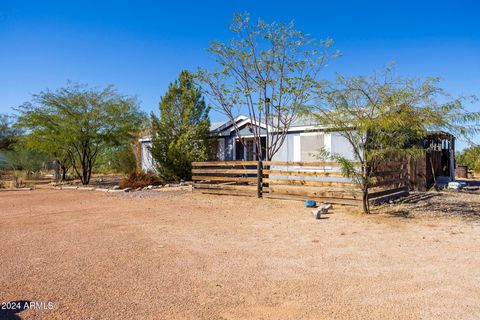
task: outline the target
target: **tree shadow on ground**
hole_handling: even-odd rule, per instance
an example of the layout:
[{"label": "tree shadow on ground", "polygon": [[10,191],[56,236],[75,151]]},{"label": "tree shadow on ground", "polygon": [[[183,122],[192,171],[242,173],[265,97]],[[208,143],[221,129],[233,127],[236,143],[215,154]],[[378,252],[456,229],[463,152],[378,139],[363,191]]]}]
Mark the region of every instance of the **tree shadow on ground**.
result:
[{"label": "tree shadow on ground", "polygon": [[409,196],[397,202],[389,207],[381,209],[381,212],[389,216],[403,218],[426,217],[454,217],[463,219],[472,222],[480,222],[480,193],[476,192],[474,193],[466,191],[443,191],[441,192],[419,192],[413,193]]},{"label": "tree shadow on ground", "polygon": [[30,301],[26,300],[19,300],[15,301],[11,301],[2,303],[0,303],[1,308],[0,309],[0,320],[19,320],[23,319],[17,314],[19,313],[26,309],[27,307],[30,303]]},{"label": "tree shadow on ground", "polygon": [[387,212],[388,216],[400,218],[412,219],[413,217],[410,211],[408,210],[403,209],[399,209],[397,210],[389,211]]}]

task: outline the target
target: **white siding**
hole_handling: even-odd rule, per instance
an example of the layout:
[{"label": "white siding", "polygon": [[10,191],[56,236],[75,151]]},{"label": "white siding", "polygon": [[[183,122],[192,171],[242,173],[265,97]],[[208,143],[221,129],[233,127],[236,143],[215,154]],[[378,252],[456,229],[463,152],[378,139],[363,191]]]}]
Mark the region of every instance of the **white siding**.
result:
[{"label": "white siding", "polygon": [[336,133],[332,133],[331,142],[331,153],[334,154],[340,155],[350,160],[355,160],[354,155],[353,149],[347,139],[340,135],[339,133],[335,132]]},{"label": "white siding", "polygon": [[299,133],[289,133],[285,139],[284,143],[283,143],[278,152],[274,155],[272,160],[275,161],[298,161],[300,160],[295,160],[295,144],[295,140],[299,138]]},{"label": "white siding", "polygon": [[145,172],[152,171],[152,172],[156,172],[156,166],[151,154],[150,149],[152,145],[150,141],[145,141],[141,143],[141,166],[143,171]]}]

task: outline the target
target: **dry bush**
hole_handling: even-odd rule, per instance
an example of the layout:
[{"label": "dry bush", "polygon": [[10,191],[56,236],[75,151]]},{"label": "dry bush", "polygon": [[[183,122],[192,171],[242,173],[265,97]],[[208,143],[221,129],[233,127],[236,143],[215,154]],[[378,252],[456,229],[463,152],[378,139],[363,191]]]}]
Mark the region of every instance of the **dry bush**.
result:
[{"label": "dry bush", "polygon": [[127,178],[122,179],[119,184],[120,188],[133,188],[135,189],[141,187],[145,187],[151,185],[160,185],[162,182],[160,178],[155,174],[151,172],[135,172],[130,174]]}]

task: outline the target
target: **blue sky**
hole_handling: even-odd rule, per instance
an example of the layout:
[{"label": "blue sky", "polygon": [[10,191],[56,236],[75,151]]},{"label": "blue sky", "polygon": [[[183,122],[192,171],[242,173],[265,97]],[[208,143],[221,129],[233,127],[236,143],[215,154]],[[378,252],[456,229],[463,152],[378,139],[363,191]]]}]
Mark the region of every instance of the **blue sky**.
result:
[{"label": "blue sky", "polygon": [[[12,113],[11,108],[29,100],[32,94],[44,89],[61,87],[69,80],[96,86],[115,85],[122,93],[138,96],[143,110],[157,112],[160,97],[182,69],[196,70],[200,66],[209,68],[212,64],[206,49],[212,39],[227,40],[230,36],[228,26],[234,12],[250,12],[253,18],[260,17],[268,21],[295,21],[298,28],[319,38],[332,37],[335,41],[335,48],[343,51],[343,56],[330,64],[324,75],[327,79],[337,72],[349,75],[366,74],[392,61],[396,61],[398,73],[408,76],[439,76],[443,78],[443,87],[454,94],[480,94],[480,4],[476,1],[291,1],[170,1],[25,1],[1,0],[0,5],[0,113]],[[213,113],[212,121],[222,119],[221,115]],[[470,105],[471,110],[480,110],[479,105]]]}]

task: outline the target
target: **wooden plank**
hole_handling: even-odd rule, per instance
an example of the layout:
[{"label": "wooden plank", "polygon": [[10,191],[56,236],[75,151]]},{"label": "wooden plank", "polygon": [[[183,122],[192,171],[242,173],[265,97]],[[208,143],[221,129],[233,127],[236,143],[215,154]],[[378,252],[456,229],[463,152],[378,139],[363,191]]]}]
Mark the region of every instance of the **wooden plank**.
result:
[{"label": "wooden plank", "polygon": [[258,161],[257,164],[257,187],[256,194],[257,198],[262,198],[263,188],[263,166],[261,161]]},{"label": "wooden plank", "polygon": [[192,169],[192,173],[212,173],[231,174],[256,174],[258,170],[254,169]]},{"label": "wooden plank", "polygon": [[361,190],[355,186],[317,186],[295,185],[285,185],[269,184],[269,186],[265,186],[264,189],[268,190],[268,188],[274,188],[278,190],[305,190],[313,192],[329,192],[346,193],[344,192],[353,193],[361,193]]},{"label": "wooden plank", "polygon": [[320,197],[346,199],[361,199],[362,195],[359,193],[354,193],[346,191],[335,191],[317,190],[313,190],[307,187],[293,188],[286,188],[270,187],[266,189],[270,193],[293,195],[299,195],[309,197]]},{"label": "wooden plank", "polygon": [[404,160],[384,160],[384,162],[385,166],[390,167],[395,167],[395,168],[403,166],[408,164],[408,161]]},{"label": "wooden plank", "polygon": [[309,197],[294,195],[288,195],[272,193],[267,193],[262,196],[265,198],[273,199],[290,200],[304,201],[308,199],[312,199],[320,202],[324,202],[328,203],[345,205],[356,206],[361,206],[361,200],[343,199],[334,198],[318,197]]},{"label": "wooden plank", "polygon": [[392,179],[394,180],[379,181],[373,185],[371,186],[373,187],[377,187],[390,185],[397,184],[402,184],[408,182],[406,179]]},{"label": "wooden plank", "polygon": [[[266,166],[301,166],[322,167],[340,167],[342,166],[338,163],[334,162],[294,162],[274,161],[263,161],[263,165]],[[360,163],[355,163],[354,166],[360,166]]]},{"label": "wooden plank", "polygon": [[241,190],[256,191],[258,186],[254,185],[234,185],[214,184],[210,184],[194,183],[193,186],[196,189],[206,189],[227,190]]},{"label": "wooden plank", "polygon": [[396,172],[398,173],[382,176],[375,176],[375,177],[377,180],[378,181],[395,180],[399,180],[402,179],[404,174],[402,173]]},{"label": "wooden plank", "polygon": [[406,171],[400,170],[393,170],[389,171],[385,171],[379,172],[374,173],[374,176],[377,177],[384,177],[393,175],[402,174],[406,173]]},{"label": "wooden plank", "polygon": [[220,166],[257,166],[257,161],[209,161],[205,162],[192,162],[192,166],[195,167],[199,167]]},{"label": "wooden plank", "polygon": [[310,186],[356,186],[354,183],[350,182],[344,182],[322,181],[312,181],[300,180],[280,179],[264,178],[262,182],[267,183],[274,185],[289,185]]},{"label": "wooden plank", "polygon": [[371,199],[384,196],[391,194],[396,193],[403,191],[408,191],[408,186],[404,186],[402,187],[379,191],[377,192],[369,193],[368,198]]},{"label": "wooden plank", "polygon": [[210,176],[193,176],[192,179],[194,181],[227,181],[246,182],[256,182],[258,178],[254,177],[230,177]]},{"label": "wooden plank", "polygon": [[204,194],[226,195],[235,196],[245,196],[256,197],[256,191],[249,191],[229,190],[225,190],[205,189],[194,189],[194,192],[196,192]]},{"label": "wooden plank", "polygon": [[267,175],[271,175],[292,176],[302,176],[323,177],[343,177],[343,174],[339,172],[332,172],[310,171],[301,171],[273,170],[263,170],[263,173]]}]

